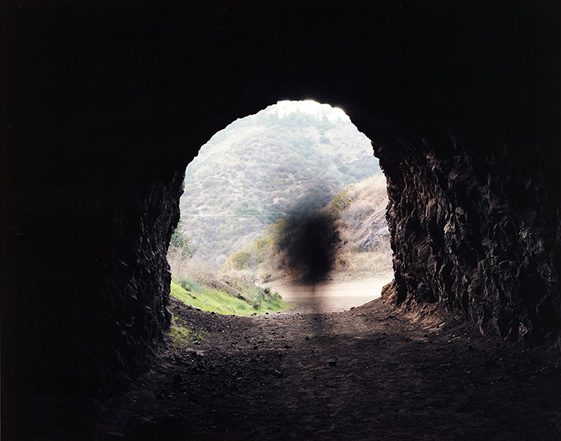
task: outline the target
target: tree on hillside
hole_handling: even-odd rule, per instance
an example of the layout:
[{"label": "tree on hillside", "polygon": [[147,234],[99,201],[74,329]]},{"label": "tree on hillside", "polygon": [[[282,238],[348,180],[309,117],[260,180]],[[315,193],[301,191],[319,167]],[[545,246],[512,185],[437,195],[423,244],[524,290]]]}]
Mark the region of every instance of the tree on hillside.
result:
[{"label": "tree on hillside", "polygon": [[170,253],[179,254],[183,258],[191,258],[196,250],[192,243],[191,239],[183,232],[182,225],[182,221],[180,220],[176,228],[172,234],[170,241]]}]

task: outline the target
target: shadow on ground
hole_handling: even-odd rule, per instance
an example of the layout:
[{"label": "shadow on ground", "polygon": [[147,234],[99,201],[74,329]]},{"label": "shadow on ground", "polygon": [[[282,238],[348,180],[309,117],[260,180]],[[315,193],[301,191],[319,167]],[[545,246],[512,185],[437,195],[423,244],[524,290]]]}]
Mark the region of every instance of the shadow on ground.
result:
[{"label": "shadow on ground", "polygon": [[190,327],[205,334],[202,342],[170,341],[158,354],[150,371],[137,379],[131,390],[107,404],[97,433],[100,440],[336,440],[557,440],[561,431],[561,379],[559,354],[545,349],[526,350],[521,344],[507,345],[489,338],[483,340],[462,324],[434,323],[430,326],[413,325],[377,300],[352,311],[327,314],[284,314],[245,318],[212,315],[172,303],[173,311]]}]

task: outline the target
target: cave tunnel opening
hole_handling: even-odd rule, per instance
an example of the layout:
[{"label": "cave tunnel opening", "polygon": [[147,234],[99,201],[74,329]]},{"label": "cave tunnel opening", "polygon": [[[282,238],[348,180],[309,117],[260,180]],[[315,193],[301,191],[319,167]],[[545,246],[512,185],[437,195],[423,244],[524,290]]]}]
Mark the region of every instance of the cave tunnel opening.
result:
[{"label": "cave tunnel opening", "polygon": [[171,238],[168,255],[172,276],[171,296],[189,305],[208,311],[241,315],[280,311],[339,311],[362,305],[380,296],[382,287],[393,280],[392,259],[386,214],[387,198],[386,181],[369,139],[361,133],[342,110],[311,100],[291,101],[285,99],[257,113],[237,120],[215,134],[199,151],[186,170],[183,195],[180,200],[180,220]]},{"label": "cave tunnel opening", "polygon": [[[411,434],[418,425],[417,397],[424,397],[430,409],[443,408],[432,390],[448,390],[450,374],[460,384],[466,371],[478,373],[455,400],[445,416],[453,427],[467,427],[476,407],[465,403],[480,382],[500,398],[488,406],[498,416],[510,390],[499,387],[512,370],[529,377],[529,369],[541,369],[538,362],[518,366],[512,351],[522,351],[519,346],[493,350],[493,336],[514,340],[551,341],[556,339],[559,325],[555,251],[558,242],[544,240],[560,230],[539,157],[528,158],[526,147],[513,141],[507,149],[500,143],[482,153],[475,147],[482,134],[429,127],[427,135],[382,123],[354,101],[337,100],[331,93],[318,94],[317,99],[343,107],[370,140],[385,174],[388,203],[386,214],[393,254],[394,281],[384,301],[323,322],[321,317],[303,320],[296,314],[274,326],[266,315],[256,326],[245,327],[244,321],[207,319],[209,315],[186,309],[169,299],[170,277],[166,255],[170,239],[180,217],[179,204],[186,165],[195,154],[185,152],[183,140],[168,157],[157,151],[130,150],[124,177],[120,161],[113,182],[116,190],[99,181],[90,189],[96,201],[109,200],[99,214],[72,223],[73,236],[88,238],[87,247],[80,241],[66,241],[69,223],[50,227],[58,234],[57,252],[86,257],[91,282],[81,293],[88,301],[75,296],[74,289],[57,292],[56,303],[41,296],[23,304],[22,321],[37,323],[22,330],[45,343],[24,360],[23,373],[40,360],[61,360],[32,375],[41,392],[16,408],[51,434],[59,429],[74,439],[92,425],[102,440],[116,436],[137,441],[171,431],[176,436],[210,437],[238,429],[242,436],[253,431],[252,416],[268,431],[277,425],[321,431],[326,421],[342,421],[349,434],[368,431],[372,424],[386,434],[401,403],[405,403]],[[475,337],[469,328],[450,328],[432,314],[406,327],[394,310],[397,304],[423,313],[429,304],[461,316],[478,329]],[[249,109],[230,111],[205,120],[208,124],[193,137],[202,141],[237,116],[252,114],[277,99],[250,99]],[[89,398],[108,382],[112,392],[131,387],[106,408],[98,421]],[[523,411],[534,412],[529,426],[538,431],[543,427],[535,390],[526,390],[532,398]],[[157,358],[147,374],[138,373],[138,355],[156,351]],[[556,401],[557,386],[540,377],[540,392],[549,404]],[[41,262],[41,274],[57,274],[58,261]],[[54,331],[46,326],[62,311],[69,311]],[[372,402],[381,403],[376,421],[368,410]],[[33,429],[18,417],[24,439]],[[512,201],[521,192],[535,195],[520,199],[523,210]],[[106,261],[100,262],[96,252],[107,244]],[[340,426],[328,425],[329,436],[336,439]],[[28,278],[23,283],[39,292],[36,279]],[[395,368],[387,386],[379,387],[381,379]],[[43,410],[46,395],[57,414]],[[82,207],[82,192],[68,204]],[[85,410],[75,405],[87,395]],[[266,415],[286,415],[271,423]],[[513,361],[502,365],[490,355]],[[491,425],[486,430],[495,435],[500,428]],[[93,246],[89,241],[92,234],[100,241]],[[209,345],[218,334],[220,346]],[[159,344],[163,334],[171,345]],[[411,390],[409,374],[417,379]],[[251,409],[240,417],[238,408]],[[82,338],[97,344],[83,346]],[[160,398],[139,400],[136,395]],[[269,431],[261,436],[276,439]],[[431,434],[439,430],[423,426]],[[490,336],[487,344],[479,336]],[[511,415],[522,411],[514,406]],[[211,407],[219,403],[220,413]]]},{"label": "cave tunnel opening", "polygon": [[[133,440],[145,439],[147,433],[211,437],[221,432],[242,439],[248,432],[275,439],[271,432],[282,426],[292,433],[307,431],[320,434],[327,421],[329,437],[336,438],[342,431],[370,433],[371,427],[389,427],[396,404],[406,407],[404,427],[418,426],[419,402],[432,409],[441,408],[440,399],[451,404],[441,417],[460,440],[466,430],[474,436],[482,430],[492,434],[504,429],[476,418],[474,412],[480,402],[497,418],[506,405],[511,416],[522,410],[530,416],[518,425],[548,435],[537,401],[543,398],[553,409],[559,385],[544,377],[537,380],[539,395],[526,384],[529,399],[523,403],[508,402],[512,378],[530,378],[542,363],[554,370],[556,356],[534,353],[531,363],[518,364],[521,346],[501,346],[493,337],[510,340],[555,339],[557,318],[554,302],[554,280],[550,278],[553,261],[547,259],[540,249],[530,245],[537,237],[523,236],[522,250],[510,240],[521,226],[537,221],[533,218],[519,219],[509,198],[517,192],[512,188],[506,190],[500,182],[512,174],[526,177],[527,188],[539,195],[543,187],[523,165],[524,151],[514,147],[507,152],[498,147],[482,155],[469,147],[478,134],[448,131],[426,139],[414,131],[393,128],[363,114],[360,107],[348,105],[349,113],[364,128],[387,176],[388,205],[386,211],[393,252],[394,280],[382,300],[343,313],[267,314],[244,321],[185,308],[176,300],[182,296],[201,297],[201,280],[171,284],[177,291],[168,304],[173,318],[170,331],[158,351],[159,376],[142,376],[142,388],[161,398],[159,402],[138,404],[125,401],[108,407],[101,417],[104,433],[120,433]],[[217,263],[231,265],[239,271],[254,270],[259,260],[253,252],[243,249],[222,256]],[[214,155],[217,162],[208,164],[210,186],[230,182],[237,170],[219,168],[220,156]],[[164,216],[178,213],[183,169],[175,174]],[[220,204],[246,219],[262,214],[262,207],[242,203]],[[168,230],[158,230],[160,240],[198,246],[172,232],[175,224],[170,221]],[[258,144],[241,139],[246,161],[254,158]],[[522,258],[516,263],[500,258],[521,253],[533,255],[535,260]],[[533,305],[531,292],[537,286],[545,295]],[[212,287],[228,291],[233,283],[219,282],[211,281]],[[462,385],[462,392],[451,394],[450,381]],[[479,428],[466,429],[470,418],[477,419]],[[481,383],[492,398],[486,400],[479,393]],[[515,280],[507,276],[518,270],[523,277]],[[237,164],[231,156],[221,159],[228,165]],[[370,410],[373,401],[379,413],[375,418]],[[216,201],[221,196],[206,196],[201,190],[205,200]],[[540,206],[525,198],[537,213]],[[435,433],[435,428],[424,426],[422,430]],[[516,440],[515,423],[509,433]],[[205,169],[202,161],[193,168]],[[487,294],[495,291],[501,300]],[[533,223],[534,235],[541,230]],[[524,302],[513,301],[519,294]]]},{"label": "cave tunnel opening", "polygon": [[[560,342],[561,318],[560,94],[559,2],[416,2],[278,2],[220,1],[107,3],[98,1],[69,6],[65,2],[5,2],[3,52],[7,68],[2,87],[2,398],[2,436],[9,440],[291,439],[559,439],[559,362],[548,351]],[[341,108],[370,140],[385,175],[388,203],[386,214],[393,257],[393,282],[379,303],[333,315],[330,337],[296,314],[278,315],[282,331],[265,315],[256,318],[216,317],[183,308],[169,297],[171,279],[166,253],[177,222],[185,168],[195,155],[186,145],[198,147],[237,117],[251,115],[277,101],[310,97]],[[207,343],[220,334],[222,352],[213,351]],[[181,350],[161,342],[169,337],[185,345]],[[172,314],[177,318],[168,337]]]}]

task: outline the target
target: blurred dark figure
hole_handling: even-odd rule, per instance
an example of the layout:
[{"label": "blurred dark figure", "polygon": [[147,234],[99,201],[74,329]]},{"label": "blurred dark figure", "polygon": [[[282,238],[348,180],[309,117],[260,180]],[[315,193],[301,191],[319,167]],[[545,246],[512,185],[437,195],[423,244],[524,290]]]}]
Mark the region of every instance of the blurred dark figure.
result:
[{"label": "blurred dark figure", "polygon": [[285,224],[280,233],[278,244],[279,250],[284,254],[286,268],[296,284],[314,285],[326,281],[334,267],[340,240],[335,217],[324,210],[320,210],[307,204],[303,207],[300,203],[288,216]]}]

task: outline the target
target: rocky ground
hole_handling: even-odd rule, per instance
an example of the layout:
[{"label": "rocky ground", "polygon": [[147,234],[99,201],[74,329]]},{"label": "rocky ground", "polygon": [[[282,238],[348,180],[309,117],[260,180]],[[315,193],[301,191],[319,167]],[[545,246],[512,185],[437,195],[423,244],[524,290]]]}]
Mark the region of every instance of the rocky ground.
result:
[{"label": "rocky ground", "polygon": [[150,368],[136,380],[129,390],[106,404],[98,430],[98,440],[178,440],[440,440],[561,440],[561,362],[558,351],[550,349],[528,349],[520,343],[513,344],[482,337],[464,323],[435,319],[416,321],[376,300],[366,305],[346,312],[313,314],[291,313],[244,318],[213,315],[187,308],[176,302],[171,303],[174,314],[203,335],[202,341],[168,339],[155,356]]}]

